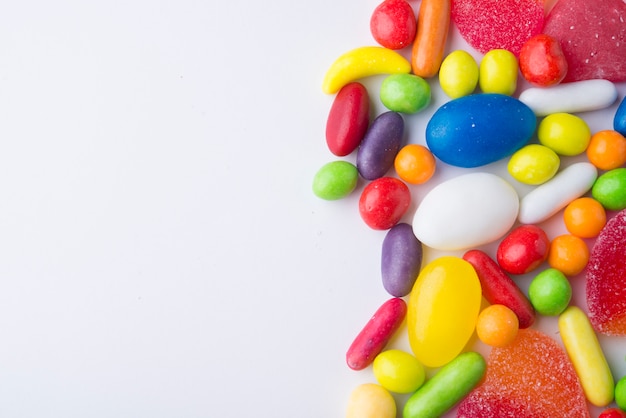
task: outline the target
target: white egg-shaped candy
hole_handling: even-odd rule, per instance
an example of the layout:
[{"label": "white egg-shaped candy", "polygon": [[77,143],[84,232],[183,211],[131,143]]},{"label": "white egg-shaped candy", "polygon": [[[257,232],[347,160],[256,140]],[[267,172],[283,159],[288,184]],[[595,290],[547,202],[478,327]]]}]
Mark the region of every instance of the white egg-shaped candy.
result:
[{"label": "white egg-shaped candy", "polygon": [[451,251],[471,248],[492,242],[504,236],[514,224],[519,210],[519,198],[514,188],[503,179],[493,174],[481,172],[462,175],[446,181],[433,188],[422,200],[415,213],[413,221],[413,232],[424,245],[439,250]]}]

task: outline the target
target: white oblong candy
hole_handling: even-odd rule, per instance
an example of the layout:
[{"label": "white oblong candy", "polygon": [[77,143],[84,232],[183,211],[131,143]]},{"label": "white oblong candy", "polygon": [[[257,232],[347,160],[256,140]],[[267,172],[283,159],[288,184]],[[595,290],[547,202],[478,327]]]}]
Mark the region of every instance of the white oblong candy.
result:
[{"label": "white oblong candy", "polygon": [[603,109],[612,105],[617,98],[618,92],[615,84],[607,80],[599,79],[595,79],[559,84],[551,87],[543,88],[535,87],[527,89],[520,94],[519,100],[531,108],[537,116],[544,116],[558,112],[573,113]]},{"label": "white oblong candy", "polygon": [[491,173],[478,172],[463,175],[446,181],[436,186],[423,198],[416,211],[413,220],[413,232],[423,244],[434,249],[450,251],[466,249],[492,242],[502,237],[514,225],[519,209],[519,198],[514,188],[503,179]]},{"label": "white oblong candy", "polygon": [[537,187],[521,199],[518,219],[520,223],[527,224],[535,224],[544,221],[561,210],[572,201],[581,196],[591,189],[597,177],[597,168],[590,163],[584,162],[580,162],[572,165],[564,169],[547,182]]}]

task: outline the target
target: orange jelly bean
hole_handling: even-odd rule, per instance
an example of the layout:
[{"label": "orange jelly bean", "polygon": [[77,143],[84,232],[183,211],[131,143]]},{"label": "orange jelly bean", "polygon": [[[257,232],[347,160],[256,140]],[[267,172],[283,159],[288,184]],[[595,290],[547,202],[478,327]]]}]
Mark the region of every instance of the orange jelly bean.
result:
[{"label": "orange jelly bean", "polygon": [[406,182],[413,184],[422,184],[429,180],[434,174],[436,167],[436,162],[434,156],[427,147],[417,144],[409,144],[400,149],[395,158],[394,167],[399,177]]},{"label": "orange jelly bean", "polygon": [[592,135],[591,139],[586,151],[587,156],[589,160],[593,165],[602,170],[611,170],[623,166],[626,162],[626,138],[621,134],[614,130],[602,130]]},{"label": "orange jelly bean", "polygon": [[605,226],[607,220],[606,211],[600,202],[590,197],[584,197],[573,200],[565,209],[563,215],[563,219],[566,229],[573,235],[583,238],[593,238],[597,236]]},{"label": "orange jelly bean", "polygon": [[590,253],[586,242],[580,238],[570,234],[567,234],[558,236],[551,241],[548,258],[548,262],[551,267],[557,269],[567,276],[576,276],[584,270],[589,260]]}]

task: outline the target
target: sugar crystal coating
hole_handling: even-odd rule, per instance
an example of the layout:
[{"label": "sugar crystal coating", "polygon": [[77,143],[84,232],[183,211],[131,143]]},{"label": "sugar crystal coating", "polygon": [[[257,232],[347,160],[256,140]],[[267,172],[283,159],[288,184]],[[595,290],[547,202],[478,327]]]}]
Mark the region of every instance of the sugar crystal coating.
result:
[{"label": "sugar crystal coating", "polygon": [[484,382],[470,393],[460,404],[456,416],[460,418],[512,417],[517,418],[545,417],[582,418],[590,416],[580,382],[566,353],[554,340],[542,332],[532,329],[520,329],[516,341],[505,347],[492,349],[487,362],[487,371]]},{"label": "sugar crystal coating", "polygon": [[626,289],[624,285],[626,280],[626,223],[626,210],[623,210],[608,222],[597,238],[592,250],[587,268],[587,278],[586,293],[589,312],[589,318],[596,331],[608,335],[626,335]]}]

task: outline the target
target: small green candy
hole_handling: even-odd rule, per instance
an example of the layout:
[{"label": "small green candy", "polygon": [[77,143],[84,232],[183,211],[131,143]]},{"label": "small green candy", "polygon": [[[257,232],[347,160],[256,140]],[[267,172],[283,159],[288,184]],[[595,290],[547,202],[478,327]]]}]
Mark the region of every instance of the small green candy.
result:
[{"label": "small green candy", "polygon": [[543,315],[550,316],[556,316],[563,312],[568,306],[572,296],[572,288],[566,276],[559,270],[552,268],[548,268],[537,275],[532,281],[529,288],[529,298],[531,303],[537,312]]},{"label": "small green candy", "polygon": [[626,376],[623,376],[617,383],[615,387],[615,401],[618,407],[623,410],[626,410]]},{"label": "small green candy", "polygon": [[324,200],[338,200],[350,194],[356,187],[358,179],[358,172],[355,165],[346,161],[333,161],[322,166],[315,176],[313,182],[313,191],[315,195]]},{"label": "small green candy", "polygon": [[429,105],[431,98],[431,91],[430,86],[427,81],[420,77],[412,74],[392,74],[384,79],[381,85],[380,92],[380,98],[382,103],[390,110],[407,114],[417,113],[425,108]]},{"label": "small green candy", "polygon": [[614,211],[619,211],[626,208],[626,168],[618,168],[606,172],[597,179],[592,188],[592,196],[603,205],[606,209]]}]

